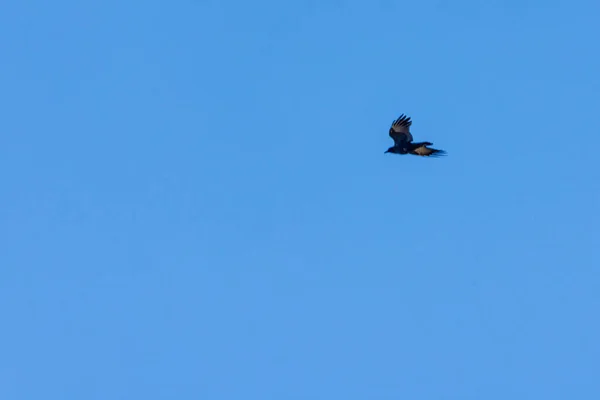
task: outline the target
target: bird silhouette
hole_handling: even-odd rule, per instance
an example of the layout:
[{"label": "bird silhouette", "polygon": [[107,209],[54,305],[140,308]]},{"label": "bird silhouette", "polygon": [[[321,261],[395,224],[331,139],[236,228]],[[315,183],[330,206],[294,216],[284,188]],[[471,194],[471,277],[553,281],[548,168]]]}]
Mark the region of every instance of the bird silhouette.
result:
[{"label": "bird silhouette", "polygon": [[448,154],[444,151],[428,147],[434,144],[430,142],[413,142],[413,137],[409,130],[412,123],[411,119],[403,114],[393,122],[389,130],[389,135],[394,141],[394,145],[386,150],[385,153],[403,154],[411,154],[419,156],[427,156],[438,157]]}]

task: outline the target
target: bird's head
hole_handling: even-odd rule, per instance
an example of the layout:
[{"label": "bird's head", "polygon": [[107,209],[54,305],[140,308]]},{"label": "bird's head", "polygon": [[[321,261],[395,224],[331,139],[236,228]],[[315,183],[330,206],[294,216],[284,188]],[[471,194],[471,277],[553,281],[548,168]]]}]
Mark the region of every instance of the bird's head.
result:
[{"label": "bird's head", "polygon": [[384,154],[387,153],[393,153],[394,151],[394,147],[389,147],[384,153]]}]

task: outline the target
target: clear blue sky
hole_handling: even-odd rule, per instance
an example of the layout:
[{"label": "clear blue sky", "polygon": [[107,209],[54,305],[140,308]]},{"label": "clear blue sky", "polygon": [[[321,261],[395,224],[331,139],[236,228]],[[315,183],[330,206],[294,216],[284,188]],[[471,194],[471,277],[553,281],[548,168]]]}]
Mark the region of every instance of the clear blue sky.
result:
[{"label": "clear blue sky", "polygon": [[[346,399],[564,400],[600,398],[600,115],[600,4],[596,1],[366,1],[320,0],[72,1],[8,0],[0,7],[0,181],[0,398],[8,400],[216,399]],[[402,112],[412,116],[415,140],[428,140],[448,152],[448,157],[435,159],[386,154],[389,124]]]}]

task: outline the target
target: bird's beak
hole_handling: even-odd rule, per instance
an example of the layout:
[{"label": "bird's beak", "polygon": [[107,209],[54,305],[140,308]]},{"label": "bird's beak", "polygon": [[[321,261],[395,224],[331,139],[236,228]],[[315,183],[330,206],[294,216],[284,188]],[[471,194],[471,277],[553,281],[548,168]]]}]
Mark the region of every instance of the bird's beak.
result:
[{"label": "bird's beak", "polygon": [[386,150],[384,153],[384,154],[389,152],[389,150]]}]

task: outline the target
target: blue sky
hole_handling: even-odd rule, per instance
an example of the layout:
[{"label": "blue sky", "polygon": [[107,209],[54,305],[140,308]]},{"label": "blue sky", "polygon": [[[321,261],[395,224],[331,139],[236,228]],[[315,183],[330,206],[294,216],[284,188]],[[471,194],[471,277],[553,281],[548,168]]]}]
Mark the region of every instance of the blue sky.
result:
[{"label": "blue sky", "polygon": [[[599,3],[592,1],[303,1],[38,1],[7,1],[0,11],[0,108],[0,244],[0,399],[350,399],[600,399],[600,289],[600,168],[598,164],[600,92]],[[447,158],[432,159],[387,154],[389,124],[402,113],[412,116],[415,140],[428,140],[449,153]]]}]

